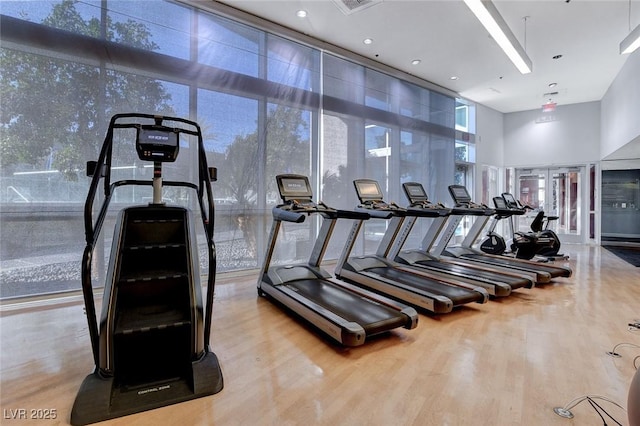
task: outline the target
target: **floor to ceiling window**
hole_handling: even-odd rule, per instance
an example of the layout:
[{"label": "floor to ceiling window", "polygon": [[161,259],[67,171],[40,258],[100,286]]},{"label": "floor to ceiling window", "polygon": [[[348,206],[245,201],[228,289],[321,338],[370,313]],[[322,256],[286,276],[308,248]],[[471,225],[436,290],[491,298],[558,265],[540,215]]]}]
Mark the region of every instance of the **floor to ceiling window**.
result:
[{"label": "floor to ceiling window", "polygon": [[[256,268],[260,264],[271,219],[270,209],[278,200],[274,177],[277,173],[301,173],[310,176],[318,198],[339,208],[352,208],[356,202],[351,180],[362,177],[379,179],[390,199],[402,203],[401,181],[420,180],[436,199],[443,199],[455,173],[455,99],[301,43],[196,8],[169,1],[157,1],[152,9],[138,7],[136,0],[99,1],[44,0],[38,1],[2,1],[0,82],[3,99],[0,133],[0,204],[2,235],[0,277],[2,298],[79,289],[79,262],[84,243],[82,210],[88,183],[84,171],[86,161],[96,159],[110,116],[123,112],[140,112],[179,116],[197,121],[202,127],[210,165],[218,167],[218,181],[212,184],[217,207],[215,237],[218,248],[218,271]],[[298,260],[318,227],[311,221],[304,232],[287,236]],[[118,171],[122,178],[146,176],[148,172],[135,158],[123,156]],[[117,194],[119,203],[145,203],[148,196],[131,188]],[[105,235],[105,248],[110,244],[111,235]],[[181,197],[166,195],[172,203]]]}]

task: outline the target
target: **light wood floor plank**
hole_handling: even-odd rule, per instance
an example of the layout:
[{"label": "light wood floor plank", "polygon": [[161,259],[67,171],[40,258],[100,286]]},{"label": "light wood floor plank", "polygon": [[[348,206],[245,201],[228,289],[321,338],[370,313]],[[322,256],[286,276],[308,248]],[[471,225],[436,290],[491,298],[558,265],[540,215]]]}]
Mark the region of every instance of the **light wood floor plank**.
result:
[{"label": "light wood floor plank", "polygon": [[[627,323],[640,319],[640,271],[597,246],[566,245],[563,250],[572,257],[569,263],[575,276],[536,288],[518,290],[510,297],[467,306],[445,315],[420,315],[419,327],[413,330],[400,329],[371,339],[363,347],[342,348],[274,304],[257,296],[254,276],[235,278],[220,277],[216,290],[212,344],[223,368],[225,388],[217,395],[105,422],[109,425],[559,425],[598,425],[603,423],[586,401],[573,409],[574,420],[558,418],[551,410],[585,394],[603,395],[626,407],[627,390],[634,371],[632,359],[640,354],[640,350],[621,346],[622,359],[605,355],[616,343],[627,342],[640,345],[640,332],[629,332]],[[84,377],[93,369],[90,346],[82,304],[4,311],[0,318],[1,344],[1,409],[57,409],[57,420],[28,422],[35,424],[67,424],[75,395]],[[597,401],[619,421],[627,425],[625,412],[606,402]],[[2,424],[28,424],[2,417]]]}]

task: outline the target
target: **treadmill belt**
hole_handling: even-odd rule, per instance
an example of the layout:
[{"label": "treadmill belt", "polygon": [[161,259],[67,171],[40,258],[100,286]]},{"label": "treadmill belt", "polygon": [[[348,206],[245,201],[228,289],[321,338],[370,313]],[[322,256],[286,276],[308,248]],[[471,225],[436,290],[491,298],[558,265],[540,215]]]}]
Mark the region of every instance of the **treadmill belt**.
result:
[{"label": "treadmill belt", "polygon": [[469,278],[478,277],[491,280],[495,282],[500,282],[508,285],[513,289],[525,287],[531,287],[531,281],[524,277],[519,277],[485,271],[480,269],[473,268],[435,260],[426,260],[416,262],[417,265],[421,265],[426,267],[445,272],[469,275]]},{"label": "treadmill belt", "polygon": [[552,278],[557,277],[569,277],[570,273],[569,270],[542,264],[531,264],[512,259],[506,258],[492,257],[480,254],[466,254],[461,257],[470,259],[477,260],[497,265],[515,269],[523,269],[540,272],[545,272],[551,275]]},{"label": "treadmill belt", "polygon": [[289,282],[284,285],[315,303],[349,321],[354,322],[363,327],[368,336],[406,325],[407,321],[407,316],[394,309],[370,300],[348,291],[326,280],[303,279]]},{"label": "treadmill belt", "polygon": [[378,267],[366,269],[365,272],[372,273],[384,278],[412,287],[419,291],[422,290],[438,295],[444,296],[448,298],[452,301],[454,306],[481,301],[485,298],[481,293],[463,288],[443,283],[424,277],[401,271],[388,267]]}]

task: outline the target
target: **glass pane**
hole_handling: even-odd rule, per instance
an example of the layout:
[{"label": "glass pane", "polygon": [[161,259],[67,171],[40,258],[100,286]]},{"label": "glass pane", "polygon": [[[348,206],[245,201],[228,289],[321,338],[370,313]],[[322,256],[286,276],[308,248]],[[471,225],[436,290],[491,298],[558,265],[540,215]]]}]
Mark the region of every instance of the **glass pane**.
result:
[{"label": "glass pane", "polygon": [[602,226],[601,233],[603,241],[613,241],[636,242],[640,241],[640,169],[631,169],[627,170],[602,170]]},{"label": "glass pane", "polygon": [[519,194],[517,198],[522,204],[530,207],[536,210],[536,212],[529,211],[523,216],[517,217],[517,230],[520,232],[530,232],[530,224],[538,210],[544,211],[545,207],[546,187],[546,174],[536,174],[534,175],[521,175],[519,178]]},{"label": "glass pane", "polygon": [[394,109],[394,105],[392,93],[392,85],[395,79],[392,78],[382,73],[368,69],[366,71],[366,80],[365,105],[378,109],[387,111],[391,111]]},{"label": "glass pane", "polygon": [[198,93],[198,116],[203,118],[200,123],[203,130],[205,148],[209,154],[208,164],[218,168],[218,180],[212,185],[216,207],[215,237],[220,271],[257,267],[258,251],[256,236],[257,225],[262,219],[263,212],[258,211],[257,201],[258,183],[261,179],[259,165],[262,161],[259,147],[258,112],[258,101],[238,96],[200,89]]},{"label": "glass pane", "polygon": [[38,23],[51,27],[61,29],[75,33],[95,37],[100,37],[100,26],[95,24],[100,22],[101,12],[101,1],[97,0],[78,2],[63,2],[48,0],[37,0],[31,1],[17,0],[1,1],[1,14],[11,16],[31,22]]},{"label": "glass pane", "polygon": [[580,234],[580,217],[581,213],[579,195],[579,180],[580,174],[577,172],[555,172],[552,176],[549,211],[545,212],[548,216],[557,217],[558,219],[549,223],[549,227],[553,226],[558,234]]},{"label": "glass pane", "polygon": [[246,75],[257,77],[260,64],[260,56],[259,52],[261,35],[260,31],[231,21],[201,12],[198,16],[198,61],[203,64]]},{"label": "glass pane", "polygon": [[[190,59],[190,9],[172,2],[160,2],[156,0],[116,1],[110,0],[107,2],[110,30],[108,39],[117,43],[147,50],[154,51],[182,59]],[[99,5],[99,1],[94,2]]]},{"label": "glass pane", "polygon": [[362,103],[364,98],[365,77],[365,68],[352,62],[327,54],[323,54],[323,95],[358,103]]},{"label": "glass pane", "polygon": [[[275,176],[284,173],[300,174],[310,177],[311,186],[315,183],[311,173],[310,131],[311,113],[307,111],[269,103],[267,110],[266,131],[266,147],[265,188],[267,209],[262,210],[267,222],[271,223],[271,209],[275,204],[280,202]],[[283,260],[290,262],[302,262],[309,257],[315,237],[315,220],[307,220],[302,224],[286,224],[282,229],[282,234],[278,241],[277,251],[274,257],[274,261]],[[285,259],[279,259],[280,250],[284,251]]]},{"label": "glass pane", "polygon": [[317,89],[319,80],[319,52],[311,48],[274,36],[268,36],[267,69],[267,80],[305,90],[310,90]]}]

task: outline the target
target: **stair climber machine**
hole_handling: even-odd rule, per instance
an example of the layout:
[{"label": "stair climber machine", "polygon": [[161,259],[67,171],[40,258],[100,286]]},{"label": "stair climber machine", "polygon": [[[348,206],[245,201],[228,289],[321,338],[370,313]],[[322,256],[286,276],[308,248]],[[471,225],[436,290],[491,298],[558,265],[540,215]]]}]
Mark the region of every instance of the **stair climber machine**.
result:
[{"label": "stair climber machine", "polygon": [[[570,257],[559,252],[561,245],[560,239],[554,231],[549,228],[551,222],[558,220],[559,216],[546,216],[543,211],[539,211],[530,225],[531,232],[538,236],[541,242],[536,249],[534,254],[548,260],[566,260]],[[502,198],[509,209],[522,211],[522,215],[528,210],[534,210],[533,207],[521,204],[511,193],[503,193]],[[511,223],[511,228],[512,236],[516,234],[513,223]]]},{"label": "stair climber machine", "polygon": [[[259,295],[271,297],[313,325],[344,346],[355,346],[362,345],[368,337],[400,327],[411,329],[417,327],[418,315],[415,309],[411,307],[337,279],[320,266],[337,220],[342,219],[366,220],[369,216],[365,213],[332,209],[321,202],[316,203],[312,201],[312,190],[308,179],[305,175],[284,174],[276,176],[277,185],[283,203],[272,208],[273,220],[266,254],[257,286]],[[310,215],[322,215],[322,223],[308,262],[303,264],[285,265],[272,265],[271,261],[282,222],[302,223]]]},{"label": "stair climber machine", "polygon": [[461,185],[451,185],[448,189],[456,207],[475,217],[475,221],[459,246],[455,247],[447,247],[463,216],[457,216],[455,220],[450,220],[448,225],[434,250],[437,255],[446,255],[455,257],[459,262],[463,262],[473,265],[488,265],[498,270],[515,271],[519,273],[529,275],[539,284],[548,282],[557,277],[570,277],[573,273],[569,267],[547,265],[528,260],[488,254],[474,248],[474,244],[479,237],[487,222],[496,211],[483,205],[473,203],[467,189]]},{"label": "stair climber machine", "polygon": [[420,216],[413,216],[407,217],[394,242],[389,252],[389,258],[398,262],[436,273],[444,274],[464,280],[484,288],[492,297],[501,297],[510,295],[512,290],[520,288],[532,288],[535,282],[526,276],[520,274],[502,271],[497,271],[485,266],[479,265],[471,266],[458,263],[455,258],[444,256],[436,256],[430,252],[449,217],[449,216],[467,213],[455,208],[448,208],[443,205],[430,202],[422,184],[415,182],[404,182],[403,189],[410,203],[408,209],[435,213],[418,249],[404,249],[406,241]]},{"label": "stair climber machine", "polygon": [[[218,359],[209,347],[216,268],[216,257],[213,239],[214,207],[210,182],[216,179],[215,168],[208,168],[200,127],[195,122],[179,118],[132,113],[113,115],[98,160],[86,163],[91,181],[84,212],[86,243],[82,264],[82,286],[95,369],[84,380],[78,392],[71,413],[71,425],[84,425],[214,394],[223,389],[223,379]],[[130,193],[152,192],[152,201],[147,205],[133,205],[120,210],[117,216],[103,292],[101,317],[98,325],[92,283],[92,265],[98,261],[98,243],[104,244],[100,236],[109,208],[117,189],[126,185],[134,186]],[[139,159],[153,164],[153,180],[112,180],[113,175],[122,169],[114,155],[126,152],[127,162],[131,165],[133,138]],[[193,182],[168,180],[162,181],[162,164],[176,161],[181,145],[187,147],[185,160],[198,159],[195,167],[184,167],[182,172],[191,174]],[[208,275],[206,301],[203,309],[196,227],[205,234],[208,254]],[[199,206],[199,220],[190,208],[164,204],[162,187],[175,187]],[[98,198],[101,180],[103,184],[103,201],[94,219],[94,201]]]},{"label": "stair climber machine", "polygon": [[336,266],[336,276],[350,282],[408,303],[412,305],[438,314],[451,312],[456,307],[473,302],[486,303],[489,296],[485,289],[450,277],[438,276],[429,272],[397,263],[387,258],[388,252],[405,217],[416,215],[425,217],[432,216],[433,212],[417,209],[404,209],[393,203],[384,202],[382,192],[377,181],[369,179],[358,179],[353,182],[361,204],[355,210],[368,213],[372,219],[391,220],[374,255],[350,256],[364,220],[355,221],[351,229],[345,246]]}]

